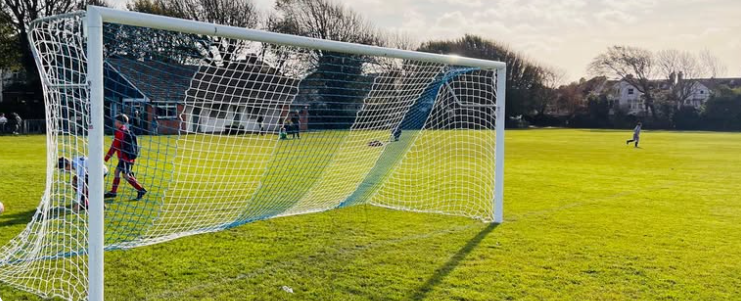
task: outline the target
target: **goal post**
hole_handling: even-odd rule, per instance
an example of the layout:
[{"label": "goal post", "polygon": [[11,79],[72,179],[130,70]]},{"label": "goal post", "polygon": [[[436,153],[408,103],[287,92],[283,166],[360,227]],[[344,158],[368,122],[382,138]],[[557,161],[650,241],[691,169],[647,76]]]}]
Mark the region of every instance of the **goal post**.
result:
[{"label": "goal post", "polygon": [[[500,62],[324,40],[91,6],[86,11],[40,19],[30,25],[29,38],[42,81],[47,115],[47,186],[35,216],[26,229],[6,246],[0,246],[0,282],[46,297],[57,297],[67,300],[104,300],[104,251],[145,246],[197,234],[218,231],[260,220],[343,208],[361,204],[404,211],[461,216],[494,223],[503,223],[506,65]],[[116,115],[127,114],[130,122],[121,124],[138,139],[138,157],[129,165],[118,163],[124,146],[106,162],[106,153],[118,129],[114,125]],[[72,169],[87,171],[88,185],[71,185],[74,174],[59,168],[60,157],[73,162]],[[117,190],[117,196],[104,200],[105,191]]]}]

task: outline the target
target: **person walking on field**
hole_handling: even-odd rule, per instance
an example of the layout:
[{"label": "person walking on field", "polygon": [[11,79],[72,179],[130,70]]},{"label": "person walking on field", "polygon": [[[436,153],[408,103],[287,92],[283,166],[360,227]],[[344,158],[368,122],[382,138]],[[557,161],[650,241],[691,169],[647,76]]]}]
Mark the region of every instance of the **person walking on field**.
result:
[{"label": "person walking on field", "polygon": [[291,122],[293,129],[292,133],[294,139],[296,138],[301,139],[300,134],[300,118],[298,112],[291,114]]},{"label": "person walking on field", "polygon": [[13,119],[10,120],[13,122],[11,126],[9,131],[13,134],[15,135],[19,135],[22,130],[22,119],[19,114],[15,113],[10,114]]},{"label": "person walking on field", "polygon": [[5,131],[5,125],[6,125],[8,121],[4,113],[0,113],[0,134],[3,134]]},{"label": "person walking on field", "polygon": [[124,179],[133,187],[137,190],[136,200],[141,200],[147,192],[137,180],[133,173],[133,168],[135,160],[138,155],[138,143],[136,137],[130,129],[126,126],[129,122],[128,115],[120,114],[115,117],[115,135],[111,146],[104,159],[106,163],[114,154],[118,154],[118,164],[115,170],[112,188],[110,192],[105,193],[105,198],[116,198],[117,192],[120,181],[120,175],[123,174]]},{"label": "person walking on field", "polygon": [[642,123],[640,122],[639,121],[634,129],[633,138],[634,139],[628,140],[626,141],[626,145],[631,143],[634,142],[635,144],[634,148],[638,148],[639,143],[640,139],[640,135],[642,127]]},{"label": "person walking on field", "polygon": [[264,120],[263,116],[259,116],[257,119],[257,122],[260,130],[260,135],[264,135],[265,132],[264,127]]}]

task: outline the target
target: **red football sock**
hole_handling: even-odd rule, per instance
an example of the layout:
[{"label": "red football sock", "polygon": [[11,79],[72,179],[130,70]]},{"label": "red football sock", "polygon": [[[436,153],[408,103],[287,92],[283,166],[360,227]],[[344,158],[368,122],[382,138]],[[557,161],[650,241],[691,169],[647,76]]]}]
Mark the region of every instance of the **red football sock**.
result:
[{"label": "red football sock", "polygon": [[136,178],[132,176],[129,176],[128,181],[129,184],[134,187],[137,191],[141,191],[143,188],[138,182]]},{"label": "red football sock", "polygon": [[113,193],[117,193],[117,191],[120,181],[120,177],[115,177],[113,181],[113,183],[111,191]]}]

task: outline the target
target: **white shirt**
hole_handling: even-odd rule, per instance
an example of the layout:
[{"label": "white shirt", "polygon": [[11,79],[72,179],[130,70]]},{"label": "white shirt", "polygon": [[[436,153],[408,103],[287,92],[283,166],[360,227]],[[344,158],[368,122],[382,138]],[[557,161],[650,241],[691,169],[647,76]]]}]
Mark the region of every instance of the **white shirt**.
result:
[{"label": "white shirt", "polygon": [[[75,201],[79,204],[81,201],[84,192],[84,188],[86,184],[85,179],[87,174],[88,166],[88,159],[83,156],[72,158],[71,164],[76,173],[77,179],[77,188]],[[105,177],[108,172],[107,168],[104,164],[103,169],[103,173]]]},{"label": "white shirt", "polygon": [[641,126],[639,125],[637,125],[634,129],[634,135],[638,136],[639,135],[640,135],[641,130]]},{"label": "white shirt", "polygon": [[0,117],[0,124],[4,124],[8,122],[6,121],[8,121],[6,117],[2,116],[4,117]]},{"label": "white shirt", "polygon": [[83,195],[85,183],[85,177],[87,173],[87,157],[76,157],[72,159],[71,164],[76,173],[77,179],[77,188],[75,202],[79,204]]}]

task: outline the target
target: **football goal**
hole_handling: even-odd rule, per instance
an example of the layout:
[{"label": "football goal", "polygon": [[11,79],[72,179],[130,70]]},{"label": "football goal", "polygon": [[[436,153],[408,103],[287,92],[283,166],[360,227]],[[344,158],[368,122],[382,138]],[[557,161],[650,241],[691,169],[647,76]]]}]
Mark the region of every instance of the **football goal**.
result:
[{"label": "football goal", "polygon": [[265,219],[326,211],[359,205],[423,213],[462,216],[498,224],[503,221],[505,63],[322,40],[90,6],[87,11],[39,19],[30,25],[29,36],[45,94],[47,126],[46,186],[32,221],[16,238],[0,248],[0,282],[45,297],[56,297],[68,300],[103,300],[104,250],[126,249],[159,243],[190,235],[218,231]]}]

